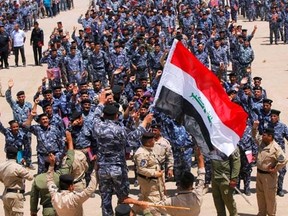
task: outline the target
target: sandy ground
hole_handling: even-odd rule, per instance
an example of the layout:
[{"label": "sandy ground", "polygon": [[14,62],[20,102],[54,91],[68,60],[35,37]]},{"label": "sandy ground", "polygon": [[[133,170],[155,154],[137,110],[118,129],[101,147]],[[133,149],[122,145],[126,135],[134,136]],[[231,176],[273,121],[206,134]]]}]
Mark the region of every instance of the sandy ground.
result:
[{"label": "sandy ground", "polygon": [[[240,21],[238,23],[242,24],[244,28],[248,28],[248,33],[253,30],[254,25],[259,26],[256,34],[252,41],[252,45],[255,52],[255,59],[252,66],[252,70],[253,76],[261,76],[263,79],[262,84],[267,91],[268,97],[274,101],[273,108],[282,110],[281,119],[284,123],[287,123],[286,108],[288,103],[286,94],[287,88],[288,69],[287,52],[287,46],[281,43],[278,45],[269,45],[269,34],[268,23],[259,21],[253,22]],[[7,88],[7,83],[10,78],[14,79],[15,85],[12,91],[13,97],[20,90],[25,90],[28,101],[32,102],[32,98],[38,87],[41,83],[41,78],[45,76],[45,70],[46,66],[40,67],[35,67],[33,57],[32,48],[29,44],[31,32],[26,32],[27,38],[25,47],[27,62],[27,67],[14,68],[14,55],[9,58],[10,66],[10,70],[0,70],[0,75],[3,94]],[[86,13],[89,1],[74,0],[75,4],[75,9],[67,12],[63,12],[55,18],[48,18],[39,20],[40,26],[44,31],[45,35],[45,44],[47,44],[48,38],[52,30],[56,25],[57,21],[62,21],[65,29],[72,33],[73,26],[82,27],[77,24],[78,15]],[[240,195],[235,196],[239,213],[239,215],[244,215],[248,216],[257,214],[257,204],[255,190],[255,169],[254,167],[251,186],[252,190],[252,195],[248,198],[253,206],[248,205]],[[98,194],[93,198],[89,199],[84,205],[85,216],[96,216],[101,215],[101,200]],[[211,193],[205,194],[201,212],[201,216],[212,215],[216,215]],[[7,126],[7,122],[12,119],[12,113],[10,108],[4,98],[0,98],[0,103],[1,121]],[[277,197],[277,215],[282,216],[287,215],[286,206],[287,193],[284,198]],[[25,216],[30,214],[29,202],[30,200],[29,192],[31,187],[31,182],[26,182],[26,189]],[[175,192],[175,188],[174,183],[169,182],[167,185],[168,192],[172,194]],[[139,188],[135,188],[131,183],[131,192],[135,197],[139,192]],[[35,150],[36,142],[33,136],[33,162],[36,162]],[[0,162],[5,161],[5,155],[3,151],[0,152]],[[0,141],[4,148],[4,137],[0,135]],[[287,181],[287,177],[284,184],[284,188],[288,189]],[[114,196],[112,205],[116,206],[116,199]],[[0,207],[0,215],[4,215],[3,208]],[[0,184],[0,192],[4,189],[3,184]],[[129,174],[132,180],[133,174],[132,171]],[[38,214],[41,215],[41,209]]]}]

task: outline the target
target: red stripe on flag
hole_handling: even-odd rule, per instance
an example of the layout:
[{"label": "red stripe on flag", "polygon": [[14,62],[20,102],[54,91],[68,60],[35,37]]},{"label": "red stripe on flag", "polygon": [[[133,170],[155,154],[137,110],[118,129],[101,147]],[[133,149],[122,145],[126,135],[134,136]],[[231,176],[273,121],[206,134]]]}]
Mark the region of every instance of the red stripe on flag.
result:
[{"label": "red stripe on flag", "polygon": [[246,126],[247,113],[238,105],[230,101],[226,93],[220,83],[219,79],[207,68],[179,41],[176,45],[173,55],[171,59],[171,63],[179,68],[184,72],[188,74],[194,78],[196,82],[198,88],[206,97],[209,101],[221,121],[228,127],[234,131],[241,137],[242,137],[244,130]]}]

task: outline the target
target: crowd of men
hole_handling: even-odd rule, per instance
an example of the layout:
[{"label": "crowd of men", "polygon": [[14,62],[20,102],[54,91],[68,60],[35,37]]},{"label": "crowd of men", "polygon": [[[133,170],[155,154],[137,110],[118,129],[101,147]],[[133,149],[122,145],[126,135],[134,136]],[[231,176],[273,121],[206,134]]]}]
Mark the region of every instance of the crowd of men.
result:
[{"label": "crowd of men", "polygon": [[[17,163],[34,170],[31,159],[31,135],[36,136],[37,142],[36,150],[38,169],[31,191],[31,215],[37,215],[39,198],[45,215],[62,214],[73,214],[73,205],[63,198],[67,195],[67,199],[78,200],[74,215],[83,215],[82,204],[96,189],[95,168],[102,202],[102,215],[114,215],[111,201],[113,193],[117,195],[119,202],[135,204],[133,211],[137,213],[142,212],[146,202],[128,200],[129,192],[128,169],[126,160],[132,158],[135,164],[135,185],[140,185],[140,200],[162,205],[175,205],[174,201],[179,205],[192,207],[191,214],[199,215],[202,197],[211,182],[214,202],[218,215],[225,215],[225,205],[231,215],[237,215],[236,204],[233,200],[234,187],[240,188],[240,180],[244,180],[244,193],[251,196],[250,185],[252,166],[257,164],[257,197],[260,215],[275,215],[276,209],[275,195],[284,196],[283,182],[286,171],[285,141],[288,137],[288,128],[279,119],[280,111],[271,108],[273,101],[267,98],[267,93],[261,85],[261,77],[252,77],[254,53],[251,43],[258,26],[249,34],[241,25],[236,24],[238,3],[250,20],[255,20],[256,16],[250,7],[242,6],[236,1],[230,1],[230,7],[219,2],[218,6],[196,1],[183,1],[177,4],[173,1],[101,1],[93,2],[85,14],[79,17],[78,22],[83,27],[77,32],[75,26],[71,35],[59,21],[48,39],[48,49],[41,53],[44,42],[44,33],[35,19],[30,42],[33,47],[35,65],[47,64],[47,76],[35,92],[33,103],[26,101],[24,90],[16,93],[16,100],[14,99],[13,80],[9,80],[5,96],[14,115],[7,129],[0,123],[0,131],[5,137],[5,149],[8,159],[16,159]],[[194,178],[191,172],[193,150],[198,149],[193,134],[189,134],[181,123],[182,119],[172,119],[166,114],[151,106],[160,80],[167,55],[174,39],[181,41],[196,57],[216,75],[231,101],[240,105],[248,113],[247,126],[235,152],[229,157],[216,149],[208,155],[204,155],[205,165],[201,153],[197,154],[200,184],[192,190]],[[0,48],[2,67],[10,68],[7,59],[12,47],[15,55],[15,66],[18,67],[18,56],[20,50],[23,66],[27,65],[24,50],[26,24],[23,17],[17,21],[15,16],[7,16],[0,24]],[[288,24],[288,8],[282,2],[274,1],[264,10],[262,19],[270,22],[270,31],[275,34],[276,45],[284,25],[286,39]],[[193,190],[193,197],[188,197],[186,203],[179,197],[173,197],[179,201],[167,199],[165,185],[166,179],[174,179],[183,196],[188,196]],[[3,177],[6,197],[11,193],[24,193],[24,183],[18,182],[13,185]],[[173,215],[183,215],[179,212],[174,212],[159,208],[148,208],[151,215],[159,215],[165,211]],[[4,203],[4,211],[23,211],[23,207],[11,208],[12,203]],[[20,177],[31,180],[30,173],[26,173]],[[267,148],[273,144],[273,151],[267,155]],[[264,185],[260,179],[268,179],[269,185]],[[69,191],[79,192],[76,199]],[[55,187],[65,191],[59,195]],[[15,5],[7,4],[12,11]],[[37,114],[37,106],[42,110]],[[227,72],[232,64],[232,71]]]}]

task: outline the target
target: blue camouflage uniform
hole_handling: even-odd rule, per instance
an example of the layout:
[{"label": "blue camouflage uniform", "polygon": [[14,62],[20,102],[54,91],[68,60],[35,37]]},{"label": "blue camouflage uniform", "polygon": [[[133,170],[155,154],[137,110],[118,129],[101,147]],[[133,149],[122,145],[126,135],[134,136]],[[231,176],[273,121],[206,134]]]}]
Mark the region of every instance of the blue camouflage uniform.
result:
[{"label": "blue camouflage uniform", "polygon": [[[18,151],[23,151],[23,158],[25,159],[26,163],[30,165],[31,163],[31,136],[29,137],[27,136],[27,132],[26,132],[20,128],[18,133],[17,134],[17,135],[12,134],[12,132],[10,128],[5,128],[0,121],[0,131],[5,137],[5,145],[4,149],[6,153],[6,148],[12,146],[18,149]],[[16,161],[19,162],[21,161]]]},{"label": "blue camouflage uniform", "polygon": [[251,163],[249,163],[247,158],[246,155],[247,151],[251,151],[252,154],[253,143],[252,134],[252,127],[248,125],[247,125],[245,129],[244,133],[240,140],[238,144],[240,152],[241,166],[238,181],[238,186],[237,186],[240,190],[240,182],[242,178],[244,182],[244,192],[247,196],[250,192],[250,187],[251,177],[252,167]]},{"label": "blue camouflage uniform", "polygon": [[264,130],[264,129],[268,128],[269,123],[270,125],[271,119],[271,111],[270,111],[267,113],[265,113],[263,109],[260,109],[260,114],[258,116],[259,120],[259,124],[258,129],[260,135],[262,135]]},{"label": "blue camouflage uniform", "polygon": [[267,17],[269,22],[270,39],[270,44],[274,43],[273,42],[273,34],[274,36],[274,40],[276,45],[278,43],[279,33],[280,24],[281,18],[281,14],[276,12],[272,13],[273,12],[270,12]]},{"label": "blue camouflage uniform", "polygon": [[[112,51],[110,58],[110,61],[112,65],[112,69],[113,71],[121,67],[125,67],[124,68],[121,74],[119,75],[121,76],[123,75],[126,70],[126,69],[130,68],[130,62],[125,53],[120,51],[120,53],[115,53],[117,52]],[[115,82],[117,82],[118,81],[115,76]]]},{"label": "blue camouflage uniform", "polygon": [[38,125],[31,125],[33,126],[26,127],[30,132],[36,136],[37,142],[36,151],[37,149],[38,169],[38,174],[42,173],[47,172],[47,170],[45,166],[45,162],[49,162],[47,160],[48,154],[52,152],[55,155],[56,159],[56,165],[59,169],[59,166],[64,155],[65,145],[63,135],[59,129],[53,125],[48,126],[48,128]]},{"label": "blue camouflage uniform", "polygon": [[204,51],[204,50],[200,52],[199,50],[196,50],[194,54],[197,59],[204,65],[208,68],[209,68],[209,62],[208,53]]},{"label": "blue camouflage uniform", "polygon": [[93,19],[89,17],[88,19],[84,18],[82,18],[82,15],[81,15],[78,20],[78,23],[82,25],[84,29],[88,27],[91,27],[93,20]]},{"label": "blue camouflage uniform", "polygon": [[[67,114],[67,110],[66,103],[67,103],[66,96],[62,93],[61,97],[58,98],[54,97],[52,103],[51,102],[46,100],[47,99],[40,100],[38,104],[43,110],[44,111],[43,107],[48,103],[49,104],[51,103],[54,115],[55,114],[57,114],[61,116],[61,117]],[[34,100],[40,96],[40,93],[37,92],[34,96]]]},{"label": "blue camouflage uniform", "polygon": [[69,55],[65,57],[64,62],[69,83],[75,83],[75,82],[79,85],[81,82],[86,80],[88,78],[83,76],[83,73],[85,69],[84,66],[82,59],[78,56],[69,54]]},{"label": "blue camouflage uniform", "polygon": [[109,61],[107,55],[104,51],[100,50],[98,53],[94,52],[88,57],[88,62],[90,71],[89,71],[92,77],[92,80],[100,80],[104,86],[107,86],[108,84],[106,69],[106,68],[109,63]]},{"label": "blue camouflage uniform", "polygon": [[[43,63],[47,63],[48,67],[48,69],[53,69],[62,71],[61,72],[62,80],[64,84],[69,80],[67,80],[67,76],[65,72],[64,70],[63,72],[63,57],[58,55],[54,57],[51,55],[47,55],[49,56],[44,56],[40,61],[41,65]],[[54,85],[58,85],[61,84],[61,80],[58,80],[58,79],[53,82],[57,83]]]},{"label": "blue camouflage uniform", "polygon": [[163,52],[161,51],[158,52],[154,51],[152,52],[150,52],[149,59],[149,66],[150,66],[153,73],[153,77],[154,77],[157,71],[162,69],[163,68],[160,62],[161,57],[163,56]]},{"label": "blue camouflage uniform", "polygon": [[136,75],[136,79],[139,80],[139,79],[144,77],[147,78],[148,76],[148,63],[149,57],[147,51],[142,52],[144,53],[138,51],[132,58],[132,62],[137,68]]},{"label": "blue camouflage uniform", "polygon": [[30,17],[32,13],[32,10],[30,6],[25,6],[20,9],[20,13],[24,22],[24,30],[29,30],[27,29],[31,30],[31,26]]},{"label": "blue camouflage uniform", "polygon": [[[283,123],[278,121],[279,122],[274,123],[270,122],[268,125],[269,128],[274,128],[274,139],[277,144],[281,147],[284,153],[285,153],[285,142],[284,137],[287,141],[288,139],[288,130],[287,126]],[[286,166],[285,166],[277,172],[279,173],[278,177],[278,187],[277,192],[282,191],[283,189],[283,185],[284,177],[287,171]]]},{"label": "blue camouflage uniform", "polygon": [[[116,121],[108,120],[104,120],[100,118],[98,114],[96,114],[94,122],[94,136],[96,140],[97,146],[97,157],[99,169],[98,170],[99,185],[99,189],[102,201],[102,216],[109,216],[113,215],[112,205],[111,201],[113,193],[117,193],[116,194],[120,202],[129,195],[129,191],[128,170],[125,157],[125,149],[128,144],[137,143],[135,142],[128,142],[131,140],[135,140],[140,139],[145,130],[141,125],[136,130],[131,132],[127,134],[126,130],[123,126],[118,125]],[[99,105],[96,109],[96,113],[102,113],[103,105]]]},{"label": "blue camouflage uniform", "polygon": [[65,128],[62,118],[57,114],[53,114],[52,116],[48,116],[50,125],[53,125],[58,128],[61,132],[64,137],[65,135]]},{"label": "blue camouflage uniform", "polygon": [[251,83],[251,73],[247,73],[247,68],[250,67],[251,67],[251,63],[253,62],[254,58],[254,52],[252,48],[253,47],[247,46],[240,46],[239,55],[239,63],[240,63],[239,67],[239,71],[237,73],[239,81],[240,80],[245,77],[248,77],[248,82]]},{"label": "blue camouflage uniform", "polygon": [[[217,48],[214,46],[208,46],[210,60],[211,62],[211,69],[214,74],[225,81],[227,80],[227,73],[226,69],[228,62],[227,55],[224,49],[220,46]],[[223,70],[225,71],[220,72],[220,64],[223,64],[225,69]]]},{"label": "blue camouflage uniform", "polygon": [[[176,182],[176,184],[179,183],[180,179],[182,175],[185,171],[190,172],[192,164],[193,143],[191,138],[183,125],[180,125],[170,118],[162,114],[158,115],[162,119],[161,123],[163,127],[162,134],[163,132],[163,137],[169,140],[171,144],[173,153],[174,161],[174,175]],[[155,112],[154,116],[158,116]]]},{"label": "blue camouflage uniform", "polygon": [[[19,126],[22,126],[22,122],[23,124],[28,118],[32,109],[32,104],[29,102],[24,102],[24,106],[20,106],[20,104],[12,99],[11,91],[9,88],[5,93],[6,100],[10,106],[12,110],[13,114],[13,119],[17,121],[19,124]],[[27,134],[26,135],[28,140],[28,142],[26,146],[27,147],[26,162],[28,166],[31,164],[31,151],[32,153],[31,144],[31,133],[30,133],[26,131],[22,131]]]}]

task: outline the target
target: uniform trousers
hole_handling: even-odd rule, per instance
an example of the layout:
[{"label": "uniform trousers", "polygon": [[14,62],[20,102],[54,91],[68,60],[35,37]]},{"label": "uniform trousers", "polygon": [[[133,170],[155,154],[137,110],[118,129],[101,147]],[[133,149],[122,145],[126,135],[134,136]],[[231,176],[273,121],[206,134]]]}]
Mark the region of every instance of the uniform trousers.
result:
[{"label": "uniform trousers", "polygon": [[4,193],[3,197],[3,201],[4,207],[5,216],[20,216],[24,215],[24,197],[22,193],[7,192],[9,193]]},{"label": "uniform trousers", "polygon": [[226,216],[226,212],[225,207],[226,206],[229,212],[230,216],[235,216],[239,215],[237,213],[236,203],[233,197],[233,193],[234,189],[229,186],[229,182],[224,179],[212,179],[212,193],[214,202],[217,212],[217,216]]},{"label": "uniform trousers", "polygon": [[276,214],[276,208],[277,204],[276,201],[277,181],[277,172],[275,173],[264,173],[264,174],[257,172],[256,185],[257,200],[258,206],[258,212],[257,216],[264,216],[268,215],[271,216],[275,216]]}]

